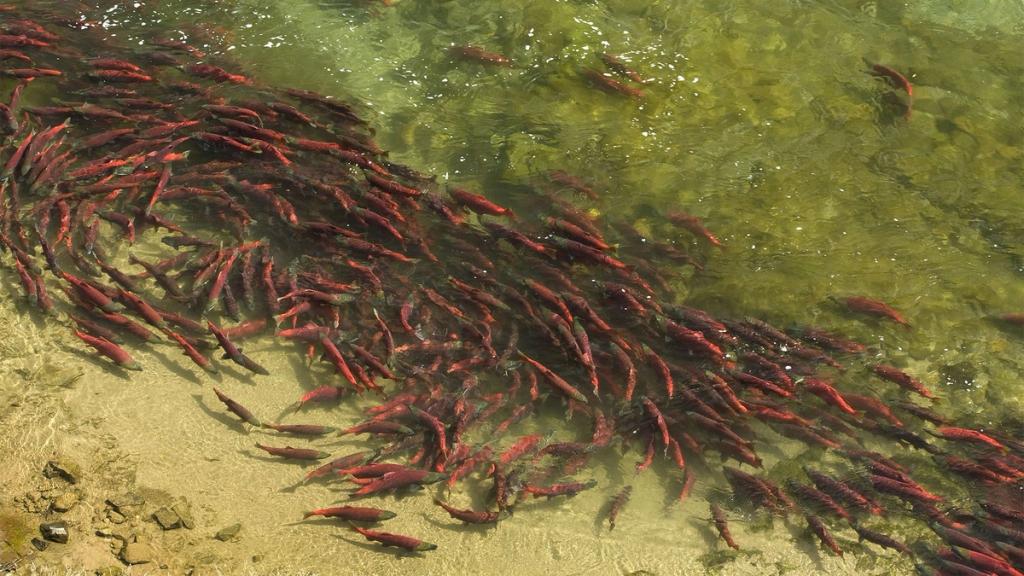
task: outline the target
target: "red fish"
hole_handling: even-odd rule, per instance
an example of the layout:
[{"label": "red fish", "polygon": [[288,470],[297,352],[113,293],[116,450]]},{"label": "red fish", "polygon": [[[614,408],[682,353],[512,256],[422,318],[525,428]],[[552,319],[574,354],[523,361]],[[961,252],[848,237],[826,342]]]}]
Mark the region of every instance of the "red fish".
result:
[{"label": "red fish", "polygon": [[725,379],[711,371],[706,371],[705,374],[712,387],[726,402],[733,410],[740,414],[748,413],[749,409],[737,395],[730,385]]},{"label": "red fish", "polygon": [[292,424],[266,423],[263,427],[269,428],[278,432],[300,436],[314,437],[319,436],[323,436],[337,431],[337,428],[328,426],[308,424]]},{"label": "red fish", "polygon": [[37,302],[38,298],[38,292],[37,283],[34,277],[28,272],[26,268],[21,262],[21,260],[16,258],[15,261],[15,266],[21,282],[23,291],[27,299],[31,302]]},{"label": "red fish", "polygon": [[909,96],[913,96],[913,89],[906,77],[885,65],[867,63],[871,68],[871,74],[875,76],[879,76],[888,80],[895,86],[902,89]]},{"label": "red fish", "polygon": [[146,342],[154,342],[159,340],[159,337],[147,329],[142,325],[119,313],[111,313],[101,312],[101,317],[105,320],[119,327],[128,333]]},{"label": "red fish", "polygon": [[838,556],[843,556],[843,552],[821,519],[815,516],[807,514],[805,517],[811,530],[816,534],[823,544]]},{"label": "red fish", "polygon": [[814,394],[827,403],[836,407],[847,414],[854,415],[858,413],[835,388],[825,381],[813,378],[806,378],[803,382],[803,387],[808,391]]},{"label": "red fish", "polygon": [[356,354],[364,362],[371,367],[382,376],[390,380],[397,380],[396,375],[380,360],[366,349],[353,343],[350,347]]},{"label": "red fish", "polygon": [[632,485],[626,485],[615,495],[609,505],[608,517],[609,523],[609,531],[614,530],[618,516],[623,508],[629,500],[633,489]]},{"label": "red fish", "polygon": [[586,183],[577,177],[569,174],[561,170],[553,170],[548,173],[548,178],[555,183],[571,189],[586,196],[592,200],[597,200],[598,196],[594,190]]},{"label": "red fish", "polygon": [[654,420],[656,428],[660,432],[663,445],[667,448],[670,443],[670,436],[665,417],[655,403],[645,396],[641,400],[646,413]]},{"label": "red fish", "polygon": [[215,337],[221,347],[224,351],[226,357],[241,366],[257,374],[264,375],[269,375],[269,371],[264,368],[243,353],[241,349],[234,345],[229,336],[222,330],[215,326],[212,322],[208,322],[208,328]]},{"label": "red fish", "polygon": [[30,47],[46,47],[50,45],[49,43],[41,40],[37,40],[24,35],[16,35],[4,34],[0,36],[0,47],[7,48]]},{"label": "red fish", "polygon": [[365,522],[377,522],[394,518],[398,515],[393,512],[375,508],[346,506],[324,508],[316,509],[304,513],[303,520],[312,516],[319,516],[327,518],[335,518],[348,521]]},{"label": "red fish", "polygon": [[344,394],[344,389],[334,386],[327,385],[322,386],[303,394],[297,404],[300,407],[309,402],[327,402],[336,400]]},{"label": "red fish", "polygon": [[361,534],[368,540],[379,542],[386,547],[397,547],[413,552],[419,552],[433,550],[437,548],[437,544],[428,543],[418,539],[408,536],[390,533],[367,530],[353,525],[353,529]]},{"label": "red fish", "polygon": [[890,365],[878,364],[872,366],[871,369],[875,374],[884,379],[897,384],[906,389],[915,392],[924,397],[931,399],[935,398],[934,394],[929,390],[923,384],[904,372]]},{"label": "red fish", "polygon": [[126,301],[134,309],[136,313],[153,326],[161,329],[166,326],[166,322],[163,316],[154,308],[148,303],[140,297],[133,293],[121,290],[119,297],[122,301]]},{"label": "red fish", "polygon": [[659,322],[662,323],[667,334],[676,341],[698,352],[702,352],[717,361],[721,361],[724,357],[723,351],[716,345],[707,340],[704,335],[700,332],[692,330],[670,320],[659,318]]},{"label": "red fish", "polygon": [[757,406],[751,409],[751,414],[760,419],[764,420],[796,425],[802,427],[807,427],[811,426],[811,422],[785,409],[778,409],[765,406]]},{"label": "red fish", "polygon": [[869,479],[873,487],[878,491],[894,495],[902,499],[911,501],[932,502],[940,502],[944,499],[929,492],[918,486],[911,485],[901,481],[886,477],[877,475],[871,475]]},{"label": "red fish", "polygon": [[12,175],[22,161],[36,136],[36,132],[33,130],[26,136],[22,140],[9,158],[3,169],[3,173],[4,177]]},{"label": "red fish", "polygon": [[984,501],[979,504],[985,511],[992,515],[1011,521],[1019,523],[1024,523],[1024,511],[1014,507],[1009,507],[990,501]]},{"label": "red fish", "polygon": [[249,337],[261,333],[266,329],[267,323],[266,319],[259,318],[259,319],[250,320],[234,326],[224,327],[221,329],[225,336],[233,340],[237,340]]},{"label": "red fish", "polygon": [[142,213],[147,216],[152,212],[152,208],[158,200],[162,192],[166,186],[171,175],[170,167],[170,163],[165,163],[162,168],[161,175],[146,207]]},{"label": "red fish", "polygon": [[608,76],[597,70],[588,68],[583,71],[582,75],[594,85],[599,88],[607,92],[622,94],[634,98],[642,98],[644,95],[643,91],[623,83]]},{"label": "red fish", "polygon": [[1017,326],[1024,326],[1024,312],[1016,312],[1012,313],[1008,313],[1000,315],[994,317],[995,320]]},{"label": "red fish", "polygon": [[415,416],[430,427],[434,435],[438,451],[445,460],[448,456],[448,446],[446,426],[441,420],[432,414],[409,403],[407,406],[411,414]]},{"label": "red fish", "polygon": [[549,239],[553,243],[563,252],[575,258],[583,259],[610,268],[620,270],[629,270],[630,266],[618,259],[587,244],[564,238],[558,236],[554,236]]},{"label": "red fish", "polygon": [[333,332],[330,328],[310,323],[300,327],[281,330],[277,331],[276,335],[283,338],[309,342],[317,342],[326,337],[330,337]]},{"label": "red fish", "polygon": [[830,512],[846,520],[852,519],[850,513],[837,502],[827,494],[813,487],[790,480],[787,484],[787,488],[796,496],[801,499],[812,504],[821,510]]},{"label": "red fish", "polygon": [[823,473],[812,470],[805,467],[804,471],[816,486],[821,490],[829,494],[835,498],[840,499],[850,505],[870,512],[877,515],[882,513],[881,507],[876,503],[860,492],[851,487],[845,483]]},{"label": "red fish", "polygon": [[115,312],[123,310],[123,306],[115,302],[107,295],[88,282],[72,275],[66,272],[61,272],[61,276],[75,287],[78,293],[90,302],[106,312]]},{"label": "red fish", "polygon": [[812,328],[805,328],[800,331],[801,337],[817,345],[829,348],[836,351],[852,354],[864,352],[867,348],[863,344],[845,339],[820,329]]},{"label": "red fish", "polygon": [[3,70],[4,75],[16,78],[25,79],[30,79],[40,77],[50,77],[61,76],[62,72],[58,70],[37,68],[25,68],[23,69],[11,69]]},{"label": "red fish", "polygon": [[481,224],[493,235],[497,238],[503,239],[514,245],[524,248],[538,254],[548,254],[549,250],[546,245],[533,239],[519,231],[496,222],[488,221]]},{"label": "red fish", "polygon": [[379,478],[395,472],[405,472],[417,470],[400,464],[392,463],[377,462],[346,468],[337,469],[336,473],[339,477],[350,476],[355,479],[361,480]]},{"label": "red fish", "polygon": [[903,427],[903,422],[893,414],[890,408],[881,401],[876,398],[864,395],[852,394],[847,393],[844,397],[850,406],[885,420],[896,427]]},{"label": "red fish", "polygon": [[670,222],[682,227],[689,231],[696,236],[704,238],[710,244],[720,247],[723,243],[711,232],[706,228],[701,219],[695,216],[681,212],[671,212],[666,215]]},{"label": "red fish", "polygon": [[644,80],[636,71],[628,67],[626,63],[618,56],[605,52],[599,55],[602,61],[607,67],[637,83],[643,84]]},{"label": "red fish", "polygon": [[[82,141],[78,148],[86,150],[97,148],[118,139],[135,134],[135,128],[117,128],[96,134]],[[80,171],[77,170],[69,173],[69,176]],[[118,161],[125,162],[123,159]]]},{"label": "red fish", "polygon": [[193,64],[186,67],[187,72],[196,76],[213,80],[217,82],[227,82],[237,84],[252,84],[251,80],[244,76],[230,73],[222,68],[208,64]]},{"label": "red fish", "polygon": [[485,197],[459,188],[449,188],[449,195],[459,204],[479,214],[484,214],[514,218],[515,216],[511,209],[499,205],[489,200]]},{"label": "red fish", "polygon": [[727,466],[723,466],[722,470],[727,480],[732,487],[737,497],[744,498],[756,497],[758,501],[758,504],[767,508],[774,510],[780,510],[778,499],[775,494],[762,479],[732,467]]},{"label": "red fish", "polygon": [[449,50],[450,54],[461,57],[465,59],[472,60],[486,64],[493,64],[505,66],[511,65],[511,60],[507,57],[501,54],[491,51],[486,50],[477,46],[467,45],[465,46],[452,46]]},{"label": "red fish", "polygon": [[190,358],[194,363],[206,371],[212,373],[216,373],[217,371],[208,358],[204,355],[187,339],[181,335],[166,328],[165,333],[178,343],[183,350],[184,354]]},{"label": "red fish", "polygon": [[635,365],[626,350],[616,343],[611,346],[612,354],[615,360],[619,363],[619,367],[626,372],[626,377],[625,388],[623,392],[623,396],[627,401],[631,400],[637,383],[637,371]]},{"label": "red fish", "polygon": [[444,475],[426,470],[416,469],[407,469],[386,474],[363,486],[352,494],[352,497],[365,496],[412,486],[433,483],[444,479]]},{"label": "red fish", "polygon": [[405,263],[415,263],[416,260],[398,252],[393,251],[377,244],[356,238],[342,237],[336,238],[336,242],[345,248],[377,256],[379,256]]},{"label": "red fish", "polygon": [[272,455],[288,459],[309,460],[319,460],[330,456],[329,453],[313,449],[288,447],[276,447],[264,445],[258,443],[254,445]]},{"label": "red fish", "polygon": [[697,478],[691,469],[687,470],[683,485],[676,500],[681,504],[685,503],[695,483]]},{"label": "red fish", "polygon": [[848,310],[868,315],[883,318],[888,318],[901,325],[909,327],[910,325],[899,312],[887,304],[881,301],[861,296],[846,297],[838,298],[839,302],[846,306]]},{"label": "red fish", "polygon": [[960,547],[952,546],[951,548],[957,557],[973,566],[976,566],[995,574],[1002,576],[1024,576],[1024,574],[1012,566],[1004,559],[996,556],[994,551],[990,554]]},{"label": "red fish", "polygon": [[590,489],[597,485],[596,479],[584,482],[578,482],[558,483],[545,486],[536,486],[527,484],[521,489],[525,492],[531,494],[536,498],[543,496],[550,498],[558,496],[573,496],[585,490]]},{"label": "red fish", "polygon": [[885,78],[894,86],[903,90],[907,95],[909,100],[905,114],[908,118],[911,114],[913,99],[913,88],[908,78],[901,73],[886,65],[869,63],[871,62],[864,61],[871,67],[870,73],[875,76]]},{"label": "red fish", "polygon": [[611,250],[612,247],[600,237],[592,234],[570,222],[552,217],[547,217],[544,222],[555,232],[574,240],[587,244],[598,250],[606,251]]},{"label": "red fish", "polygon": [[356,379],[345,359],[342,355],[340,351],[331,339],[327,335],[320,337],[320,343],[324,349],[324,354],[336,369],[352,386],[357,386]]},{"label": "red fish", "polygon": [[711,503],[710,508],[713,522],[721,538],[730,547],[739,551],[740,548],[733,538],[728,525],[728,519],[724,511],[717,504]]},{"label": "red fish", "polygon": [[0,50],[0,60],[7,59],[14,59],[22,61],[28,63],[32,63],[32,59],[27,55],[19,51],[15,50],[8,49]]},{"label": "red fish", "polygon": [[953,427],[939,427],[933,435],[949,440],[975,443],[986,445],[1001,451],[1007,451],[1006,446],[994,438],[980,431],[965,428]]},{"label": "red fish", "polygon": [[467,475],[481,463],[489,459],[492,454],[492,450],[490,446],[485,445],[472,455],[468,457],[454,470],[450,474],[446,483],[449,490],[460,479]]},{"label": "red fish", "polygon": [[492,524],[497,522],[501,516],[501,512],[481,511],[455,508],[435,498],[434,503],[442,508],[453,518],[462,521],[467,524]]},{"label": "red fish", "polygon": [[370,183],[386,192],[402,196],[413,197],[418,197],[422,192],[417,189],[402,185],[392,180],[389,180],[374,174],[367,174],[366,178]]},{"label": "red fish", "polygon": [[129,353],[112,342],[103,338],[93,336],[77,330],[75,330],[75,335],[84,342],[112,360],[120,366],[127,369],[134,370],[142,370],[142,366],[133,360]]},{"label": "red fish", "polygon": [[537,371],[541,373],[550,384],[558,391],[570,399],[586,404],[588,401],[585,395],[555,373],[551,370],[525,354],[521,351],[517,350],[518,355],[532,365]]},{"label": "red fish", "polygon": [[374,434],[395,434],[405,436],[411,435],[415,432],[410,428],[400,423],[387,420],[371,420],[342,430],[339,434],[359,434],[363,433]]},{"label": "red fish", "polygon": [[498,461],[500,465],[505,466],[518,459],[525,454],[535,449],[542,437],[539,433],[520,437],[517,441],[500,455]]},{"label": "red fish", "polygon": [[1014,478],[1010,476],[1004,476],[995,471],[988,468],[969,458],[964,458],[952,455],[948,455],[941,459],[937,459],[944,467],[954,472],[986,483],[997,484],[1012,482]]},{"label": "red fish", "polygon": [[96,68],[115,70],[123,70],[131,72],[144,73],[144,70],[140,67],[127,61],[113,58],[98,58],[88,61],[90,65]]},{"label": "red fish", "polygon": [[338,470],[366,462],[376,457],[378,451],[360,451],[344,456],[335,459],[313,470],[305,475],[304,479],[305,481],[326,476]]},{"label": "red fish", "polygon": [[885,548],[896,550],[908,556],[913,554],[908,546],[886,535],[866,528],[855,522],[852,526],[857,533],[861,541],[866,541],[871,542]]},{"label": "red fish", "polygon": [[957,529],[945,527],[933,522],[930,526],[933,531],[950,545],[956,546],[983,553],[992,556],[998,556],[998,554],[984,541],[969,535]]},{"label": "red fish", "polygon": [[[109,341],[120,344],[124,341],[120,336],[111,330],[104,326],[87,318],[73,314],[67,314],[82,330]],[[21,264],[16,261],[17,266]]]},{"label": "red fish", "polygon": [[88,77],[108,82],[139,83],[153,82],[154,78],[146,74],[124,70],[100,69],[87,74]]}]

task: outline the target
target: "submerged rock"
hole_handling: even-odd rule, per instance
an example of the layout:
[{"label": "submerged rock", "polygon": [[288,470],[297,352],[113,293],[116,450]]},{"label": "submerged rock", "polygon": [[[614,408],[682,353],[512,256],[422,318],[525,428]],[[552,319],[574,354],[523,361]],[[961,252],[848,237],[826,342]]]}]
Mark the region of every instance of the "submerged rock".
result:
[{"label": "submerged rock", "polygon": [[162,529],[169,530],[180,528],[182,524],[181,519],[177,513],[166,507],[162,507],[153,513],[153,518]]},{"label": "submerged rock", "polygon": [[76,484],[79,480],[81,476],[81,471],[78,465],[62,458],[48,461],[43,469],[42,474],[47,478],[60,478],[72,484]]},{"label": "submerged rock", "polygon": [[72,509],[77,503],[79,499],[78,495],[73,492],[65,492],[56,498],[52,503],[51,507],[56,512],[66,512]]},{"label": "submerged rock", "polygon": [[217,532],[214,537],[218,540],[226,542],[235,539],[239,534],[241,527],[241,523],[236,523],[236,524],[226,527]]},{"label": "submerged rock", "polygon": [[125,545],[120,554],[121,561],[129,565],[134,565],[148,563],[153,561],[154,553],[153,549],[149,546],[140,542],[135,542]]},{"label": "submerged rock", "polygon": [[196,526],[191,511],[191,507],[185,500],[178,502],[171,506],[171,510],[177,515],[181,522],[181,525],[190,530]]},{"label": "submerged rock", "polygon": [[130,492],[106,499],[108,504],[123,515],[127,516],[132,512],[131,508],[136,508],[141,506],[146,502],[143,498],[137,494]]},{"label": "submerged rock", "polygon": [[122,545],[127,543],[127,538],[122,534],[113,530],[105,528],[100,528],[95,531],[95,535],[104,538],[108,538],[115,539],[121,542]]},{"label": "submerged rock", "polygon": [[68,543],[69,535],[67,524],[63,521],[42,523],[39,528],[40,532],[45,539],[52,542],[61,543]]}]

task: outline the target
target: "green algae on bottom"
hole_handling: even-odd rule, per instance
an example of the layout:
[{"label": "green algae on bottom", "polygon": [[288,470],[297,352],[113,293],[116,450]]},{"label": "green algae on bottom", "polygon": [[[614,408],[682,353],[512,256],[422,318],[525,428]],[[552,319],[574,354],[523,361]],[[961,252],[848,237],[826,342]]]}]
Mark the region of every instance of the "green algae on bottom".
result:
[{"label": "green algae on bottom", "polygon": [[30,553],[29,541],[37,535],[32,524],[32,519],[22,514],[17,514],[9,512],[0,512],[0,542],[4,546],[0,550],[0,571],[6,565],[15,565]]}]

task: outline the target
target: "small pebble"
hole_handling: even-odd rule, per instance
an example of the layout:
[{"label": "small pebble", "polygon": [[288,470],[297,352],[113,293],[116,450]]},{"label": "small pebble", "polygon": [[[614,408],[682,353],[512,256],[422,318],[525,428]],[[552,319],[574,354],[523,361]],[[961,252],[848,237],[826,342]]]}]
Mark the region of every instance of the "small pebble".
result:
[{"label": "small pebble", "polygon": [[236,524],[223,528],[215,534],[215,539],[225,542],[234,539],[238,534],[241,528],[241,523],[236,523]]},{"label": "small pebble", "polygon": [[65,492],[56,498],[51,505],[54,511],[62,513],[71,510],[77,503],[79,499],[77,495],[73,492]]}]

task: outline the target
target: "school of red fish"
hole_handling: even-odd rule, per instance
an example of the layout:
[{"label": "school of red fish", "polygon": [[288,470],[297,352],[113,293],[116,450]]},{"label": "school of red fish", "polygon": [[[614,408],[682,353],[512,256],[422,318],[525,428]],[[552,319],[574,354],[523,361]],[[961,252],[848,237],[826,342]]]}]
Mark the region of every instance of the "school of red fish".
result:
[{"label": "school of red fish", "polygon": [[[1021,574],[1024,569],[1024,442],[1008,433],[950,421],[930,408],[934,392],[901,368],[864,359],[865,346],[819,328],[781,330],[757,319],[723,320],[677,301],[661,271],[701,263],[678,244],[645,237],[627,222],[593,216],[576,203],[598,198],[582,178],[556,170],[510,207],[474,191],[450,187],[388,160],[357,111],[340,100],[307,91],[264,86],[181,41],[152,39],[145,48],[104,45],[87,19],[0,5],[0,52],[5,100],[0,106],[0,232],[4,268],[14,272],[26,303],[68,326],[84,345],[123,369],[143,370],[130,352],[159,343],[176,346],[199,369],[213,372],[226,360],[259,376],[269,372],[238,346],[246,338],[271,334],[307,357],[324,382],[298,399],[298,405],[338,402],[354,394],[380,397],[362,421],[333,426],[265,421],[217,388],[211,394],[245,423],[281,434],[282,441],[256,446],[274,457],[323,462],[302,480],[353,484],[352,500],[443,482],[436,505],[455,520],[475,524],[504,523],[523,498],[565,498],[597,487],[586,466],[595,456],[622,458],[617,445],[639,448],[636,474],[657,474],[682,502],[698,482],[726,488],[734,497],[711,501],[709,522],[729,548],[743,547],[729,528],[729,512],[768,515],[799,523],[830,552],[840,556],[850,537],[910,557],[922,574]],[[369,540],[417,553],[436,547],[420,537],[367,528],[396,514],[370,506],[334,505],[304,513],[336,519]],[[841,296],[835,306],[891,331],[911,329],[907,318],[883,302],[860,296]],[[760,456],[781,446],[803,446],[818,452],[801,477],[770,479]],[[662,230],[713,251],[722,243],[698,217],[676,211],[665,215]],[[542,434],[516,434],[534,414],[564,410],[577,440],[550,443]],[[315,447],[319,436],[368,434],[367,450],[338,456]],[[844,389],[829,379],[847,369],[888,387],[883,399]],[[609,492],[609,527],[623,520],[633,486],[600,486]],[[911,544],[883,532],[883,517],[917,521],[922,536]],[[464,509],[451,504],[453,494],[482,488],[490,492],[486,509]],[[161,258],[138,258],[131,246],[146,243],[164,250]],[[610,54],[602,60],[626,80],[637,74]],[[502,59],[468,46],[461,53],[496,64]],[[604,89],[620,90],[601,72],[584,73]],[[545,205],[545,217],[529,217],[529,205]]]}]

